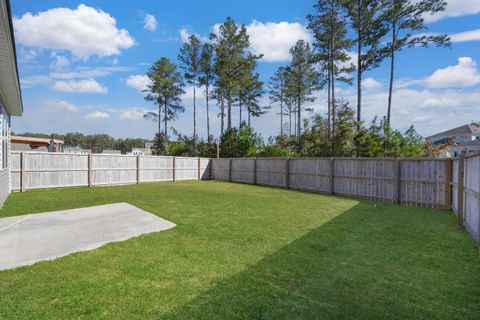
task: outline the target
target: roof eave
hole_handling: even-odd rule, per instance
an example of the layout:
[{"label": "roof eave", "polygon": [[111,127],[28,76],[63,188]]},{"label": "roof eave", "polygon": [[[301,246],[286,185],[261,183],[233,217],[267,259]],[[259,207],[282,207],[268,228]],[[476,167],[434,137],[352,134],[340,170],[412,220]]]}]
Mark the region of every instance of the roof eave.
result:
[{"label": "roof eave", "polygon": [[23,113],[23,105],[22,101],[17,62],[12,18],[10,4],[9,0],[0,0],[1,5],[0,28],[1,37],[4,41],[5,45],[0,46],[0,53],[8,58],[0,62],[0,72],[3,76],[0,80],[0,101],[10,115],[17,116],[21,116]]}]

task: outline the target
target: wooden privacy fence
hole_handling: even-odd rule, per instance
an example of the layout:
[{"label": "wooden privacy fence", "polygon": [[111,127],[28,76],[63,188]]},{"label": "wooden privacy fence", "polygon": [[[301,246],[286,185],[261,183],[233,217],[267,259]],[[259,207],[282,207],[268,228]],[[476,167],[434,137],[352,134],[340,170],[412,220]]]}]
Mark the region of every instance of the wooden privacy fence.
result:
[{"label": "wooden privacy fence", "polygon": [[234,158],[232,159],[212,159],[212,175],[214,179],[219,180],[254,184],[323,193],[379,200],[408,205],[441,209],[450,209],[451,203],[451,160],[434,158],[285,158]]},{"label": "wooden privacy fence", "polygon": [[186,180],[205,179],[210,177],[210,159],[206,158],[180,157],[115,155],[88,154],[47,153],[35,152],[11,152],[11,178],[10,182],[12,191],[22,191],[28,189],[80,186],[94,186],[128,184],[144,182]]},{"label": "wooden privacy fence", "polygon": [[12,167],[10,179],[11,191],[22,191],[28,189],[79,186],[114,185],[147,182],[213,178],[217,180],[245,183],[376,200],[407,205],[448,210],[451,208],[456,214],[458,224],[464,226],[476,241],[480,242],[480,153],[474,153],[453,159],[427,158],[247,158],[217,159],[182,157],[150,156],[99,155],[28,152],[11,152]]},{"label": "wooden privacy fence", "polygon": [[452,209],[456,214],[458,224],[465,227],[475,240],[480,243],[480,151],[466,156],[462,154],[457,158],[453,159],[452,164],[452,195],[453,193]]}]

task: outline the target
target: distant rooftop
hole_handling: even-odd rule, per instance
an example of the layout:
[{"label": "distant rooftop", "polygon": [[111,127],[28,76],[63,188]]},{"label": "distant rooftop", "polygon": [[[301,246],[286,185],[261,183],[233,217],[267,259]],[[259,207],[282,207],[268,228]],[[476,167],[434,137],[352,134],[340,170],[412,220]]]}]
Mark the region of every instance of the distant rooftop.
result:
[{"label": "distant rooftop", "polygon": [[476,134],[476,133],[480,134],[480,125],[474,124],[468,124],[462,126],[444,131],[430,136],[425,139],[434,141],[441,138],[450,137],[454,137],[459,135],[472,134]]}]

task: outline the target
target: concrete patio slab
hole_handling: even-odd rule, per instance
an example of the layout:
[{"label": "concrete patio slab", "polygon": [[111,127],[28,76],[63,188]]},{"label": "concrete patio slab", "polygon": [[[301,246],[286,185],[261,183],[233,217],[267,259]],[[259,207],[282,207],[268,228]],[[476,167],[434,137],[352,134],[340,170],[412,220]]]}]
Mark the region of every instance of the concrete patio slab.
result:
[{"label": "concrete patio slab", "polygon": [[118,203],[77,209],[4,218],[0,219],[0,270],[10,269],[31,264],[45,260],[52,260],[72,253],[86,251],[98,248],[108,243],[122,241],[145,234],[166,230],[175,227],[174,223],[167,221],[127,203]]}]

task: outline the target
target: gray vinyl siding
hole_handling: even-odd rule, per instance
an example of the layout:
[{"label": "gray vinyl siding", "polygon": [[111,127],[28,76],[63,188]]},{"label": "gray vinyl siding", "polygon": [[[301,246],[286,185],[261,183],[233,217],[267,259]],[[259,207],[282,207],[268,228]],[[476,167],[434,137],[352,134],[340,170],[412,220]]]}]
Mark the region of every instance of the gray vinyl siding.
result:
[{"label": "gray vinyl siding", "polygon": [[0,170],[0,208],[4,203],[8,196],[10,192],[9,184],[9,169],[2,169],[4,170]]}]

